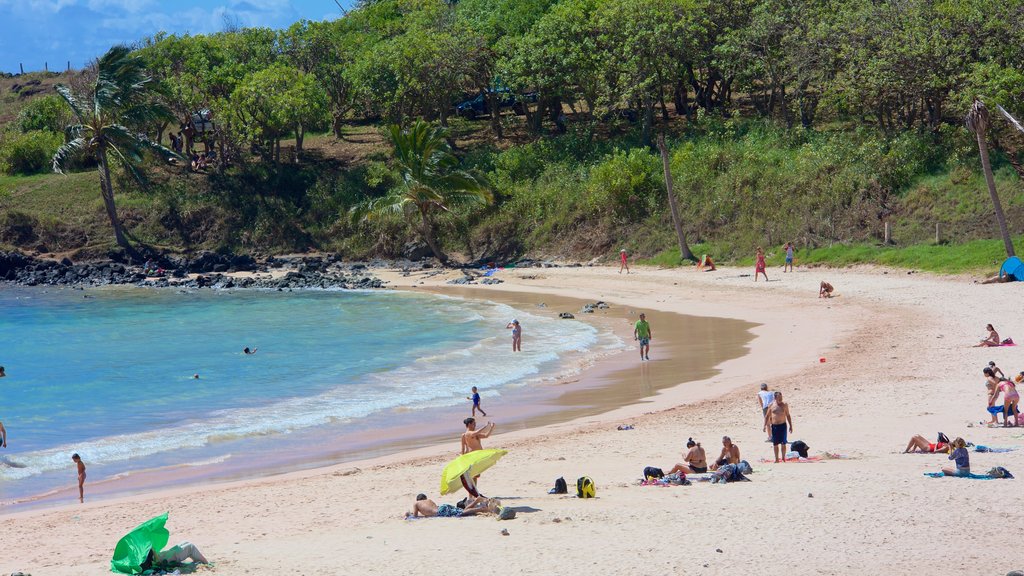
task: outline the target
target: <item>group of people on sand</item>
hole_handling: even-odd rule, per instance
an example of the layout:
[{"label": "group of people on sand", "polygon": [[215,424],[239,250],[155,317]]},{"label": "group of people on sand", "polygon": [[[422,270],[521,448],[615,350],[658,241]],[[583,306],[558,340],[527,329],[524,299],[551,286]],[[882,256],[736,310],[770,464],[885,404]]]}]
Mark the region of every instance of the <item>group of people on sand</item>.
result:
[{"label": "group of people on sand", "polygon": [[737,464],[741,461],[740,448],[727,436],[722,437],[722,449],[718,457],[709,465],[705,451],[699,442],[694,441],[691,436],[686,443],[687,451],[683,456],[683,462],[675,464],[668,472],[668,474],[701,474],[716,470],[722,466],[729,464]]},{"label": "group of people on sand", "polygon": [[903,453],[948,453],[948,460],[955,462],[955,467],[944,467],[940,470],[946,476],[967,477],[971,475],[968,444],[963,438],[959,437],[952,441],[940,432],[935,443],[929,443],[926,438],[918,434],[911,437]]},{"label": "group of people on sand", "polygon": [[[987,410],[990,416],[989,426],[995,426],[999,424],[998,417],[1001,413],[1003,417],[1002,426],[1010,426],[1009,419],[1013,417],[1013,427],[1019,426],[1019,411],[1018,406],[1020,397],[1015,385],[1024,382],[1024,372],[1017,374],[1013,380],[1008,379],[1000,368],[991,360],[983,370],[987,394]],[[1003,402],[997,402],[1001,394]]]}]

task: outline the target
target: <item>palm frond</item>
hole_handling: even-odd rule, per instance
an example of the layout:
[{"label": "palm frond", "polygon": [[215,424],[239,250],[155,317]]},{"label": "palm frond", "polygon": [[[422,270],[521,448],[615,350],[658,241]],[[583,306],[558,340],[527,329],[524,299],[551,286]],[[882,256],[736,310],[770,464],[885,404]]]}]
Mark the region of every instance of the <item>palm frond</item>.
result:
[{"label": "palm frond", "polygon": [[110,142],[129,152],[135,161],[140,160],[144,152],[151,152],[160,156],[165,159],[174,157],[181,158],[177,153],[152,140],[144,134],[134,132],[119,123],[104,127],[104,132]]},{"label": "palm frond", "polygon": [[109,144],[107,148],[110,152],[112,152],[116,162],[127,172],[131,175],[134,180],[139,184],[140,188],[146,189],[146,183],[134,165],[135,159],[130,160],[120,148],[113,144]]},{"label": "palm frond", "polygon": [[1024,132],[1024,125],[1023,125],[1007,111],[1000,105],[997,105],[997,108],[1007,121],[1019,131]]},{"label": "palm frond", "polygon": [[55,153],[52,159],[52,167],[53,171],[60,174],[64,174],[64,166],[67,161],[76,154],[87,147],[87,141],[80,136],[69,141],[60,147]]},{"label": "palm frond", "polygon": [[89,115],[83,103],[79,101],[70,88],[62,84],[55,85],[56,92],[60,95],[70,108],[80,124],[84,124],[88,123]]}]

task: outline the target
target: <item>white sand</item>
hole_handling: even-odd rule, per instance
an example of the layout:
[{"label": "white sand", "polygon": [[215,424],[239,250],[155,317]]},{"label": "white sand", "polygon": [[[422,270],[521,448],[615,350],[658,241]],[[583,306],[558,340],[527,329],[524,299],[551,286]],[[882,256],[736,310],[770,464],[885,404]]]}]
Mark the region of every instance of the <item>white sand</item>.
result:
[{"label": "white sand", "polygon": [[[722,372],[706,381],[686,384],[646,401],[605,415],[540,429],[492,436],[484,445],[509,449],[509,455],[482,478],[482,489],[521,510],[517,519],[501,523],[492,518],[401,520],[417,492],[426,492],[439,503],[458,499],[436,495],[440,467],[458,451],[458,428],[449,444],[370,461],[252,481],[183,489],[0,517],[0,574],[20,570],[38,575],[106,574],[113,545],[122,534],[150,516],[170,510],[171,541],[192,540],[217,564],[208,573],[241,574],[815,574],[1003,573],[1024,567],[1016,552],[1024,519],[1017,507],[1020,480],[930,479],[921,474],[947,464],[944,455],[899,455],[912,433],[932,438],[939,431],[990,446],[1024,446],[1024,430],[979,428],[986,415],[981,367],[994,359],[1008,375],[1024,369],[1020,348],[972,349],[987,321],[1024,344],[1020,284],[981,286],[966,278],[939,278],[878,269],[769,271],[773,281],[753,283],[749,270],[723,269],[713,273],[645,269],[626,277],[609,268],[505,270],[499,289],[546,292],[603,301],[648,311],[655,336],[651,364],[638,370],[658,370],[658,310],[759,321],[749,356],[722,364]],[[678,460],[688,435],[700,440],[713,458],[723,434],[731,435],[755,469],[751,483],[663,488],[634,485],[645,465],[668,468]],[[784,392],[793,409],[796,439],[807,441],[813,452],[839,452],[853,458],[812,464],[760,464],[772,451],[765,441],[754,393],[762,380]],[[545,494],[556,478],[563,475],[571,485],[584,473],[596,480],[599,498],[590,501]],[[970,455],[976,473],[998,464],[1024,476],[1024,452]],[[818,281],[830,280],[842,296],[828,301],[816,299]],[[396,286],[420,281],[393,275]],[[635,424],[634,431],[615,431],[622,422]]]}]

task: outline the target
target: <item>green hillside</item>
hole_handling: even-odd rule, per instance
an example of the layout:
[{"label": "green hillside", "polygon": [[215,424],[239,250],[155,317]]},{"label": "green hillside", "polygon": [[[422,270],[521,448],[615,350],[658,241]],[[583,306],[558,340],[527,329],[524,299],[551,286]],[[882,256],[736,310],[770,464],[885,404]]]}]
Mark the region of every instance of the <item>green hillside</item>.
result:
[{"label": "green hillside", "polygon": [[[724,261],[746,262],[761,245],[775,258],[782,243],[795,241],[801,262],[842,265],[863,261],[949,272],[989,269],[1004,256],[974,137],[962,121],[975,95],[991,110],[988,137],[995,179],[1012,235],[1024,234],[1024,136],[1001,118],[995,105],[1024,117],[1024,2],[868,3],[850,1],[514,0],[381,0],[362,3],[345,17],[331,22],[299,22],[287,30],[245,29],[202,36],[158,35],[133,47],[155,82],[149,97],[172,113],[168,119],[136,122],[127,128],[163,144],[199,111],[208,110],[212,129],[193,138],[194,150],[215,152],[208,165],[194,172],[187,161],[149,155],[137,162],[142,182],[115,168],[113,182],[119,217],[133,244],[169,251],[224,250],[258,253],[329,250],[351,258],[400,256],[422,243],[422,225],[415,217],[354,218],[351,209],[404,186],[386,129],[422,118],[445,128],[461,168],[485,178],[494,204],[437,211],[431,222],[443,247],[463,260],[531,256],[582,259],[612,255],[621,247],[658,264],[679,264],[655,134],[666,134],[676,193],[688,242]],[[93,158],[86,152],[74,158],[67,176],[51,173],[49,160],[74,118],[53,87],[60,82],[85,95],[96,80],[95,69],[71,73],[0,78],[0,230],[0,246],[80,257],[105,255],[115,246]],[[891,225],[891,245],[882,246],[884,224]]]}]

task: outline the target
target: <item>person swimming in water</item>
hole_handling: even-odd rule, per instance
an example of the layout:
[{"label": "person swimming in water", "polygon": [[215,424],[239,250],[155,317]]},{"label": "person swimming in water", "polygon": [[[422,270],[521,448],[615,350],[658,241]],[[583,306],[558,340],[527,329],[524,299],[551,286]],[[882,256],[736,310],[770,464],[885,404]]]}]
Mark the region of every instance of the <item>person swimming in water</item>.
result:
[{"label": "person swimming in water", "polygon": [[244,354],[249,355],[255,354],[257,352],[257,348],[254,348],[250,349],[249,347],[245,347],[243,351]]}]

